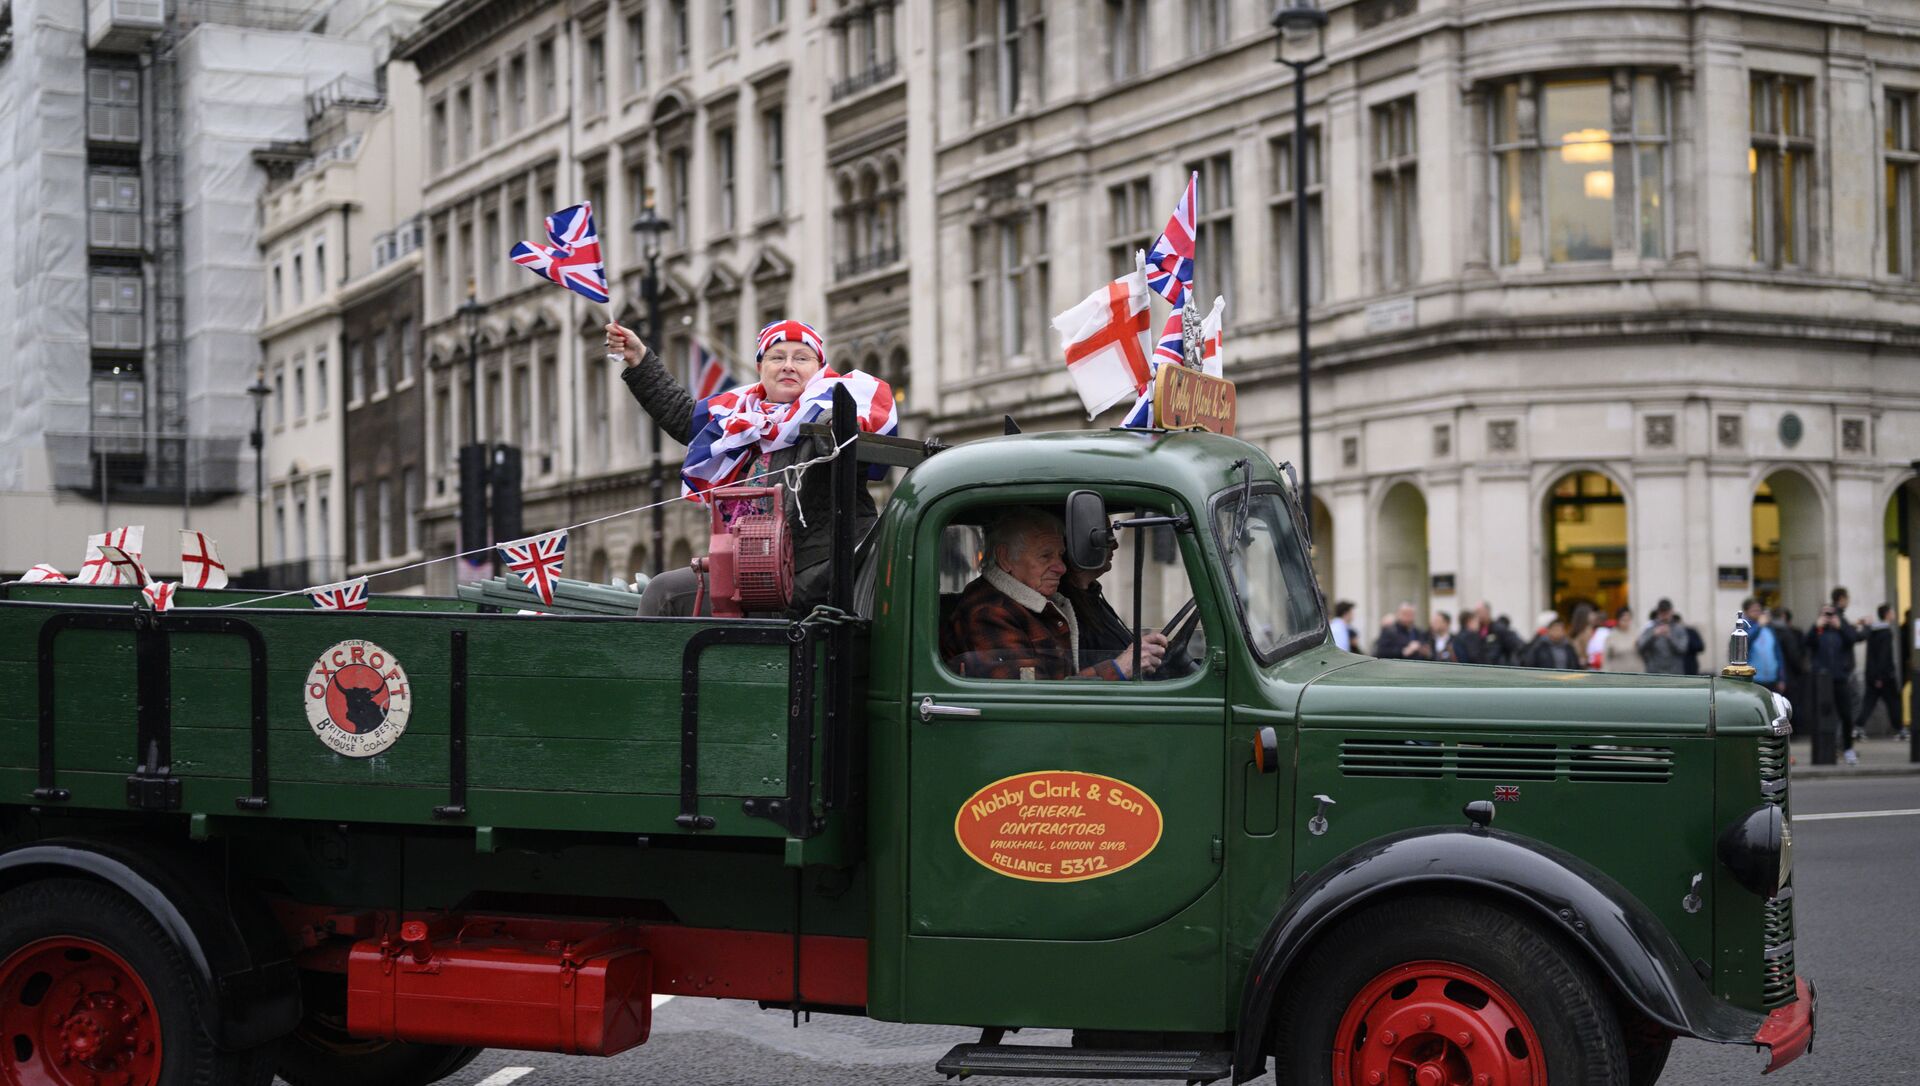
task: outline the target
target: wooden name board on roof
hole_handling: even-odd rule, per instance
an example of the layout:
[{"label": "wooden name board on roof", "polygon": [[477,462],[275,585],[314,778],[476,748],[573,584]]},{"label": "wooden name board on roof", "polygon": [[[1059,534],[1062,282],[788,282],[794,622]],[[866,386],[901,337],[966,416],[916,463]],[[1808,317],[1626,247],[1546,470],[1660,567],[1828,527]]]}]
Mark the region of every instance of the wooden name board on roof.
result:
[{"label": "wooden name board on roof", "polygon": [[1237,409],[1236,389],[1231,381],[1211,376],[1182,365],[1166,364],[1158,368],[1154,397],[1155,424],[1162,429],[1202,429],[1226,435],[1234,434]]}]

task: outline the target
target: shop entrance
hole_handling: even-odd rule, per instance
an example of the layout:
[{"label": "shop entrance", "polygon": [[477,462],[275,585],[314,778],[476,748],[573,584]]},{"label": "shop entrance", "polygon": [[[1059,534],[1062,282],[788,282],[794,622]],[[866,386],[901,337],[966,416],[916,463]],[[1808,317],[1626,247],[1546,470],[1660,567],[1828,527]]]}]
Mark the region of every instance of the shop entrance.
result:
[{"label": "shop entrance", "polygon": [[1552,607],[1564,617],[1570,617],[1575,607],[1585,602],[1607,617],[1629,601],[1627,508],[1625,496],[1609,476],[1585,470],[1563,476],[1549,490],[1545,507],[1549,596]]}]

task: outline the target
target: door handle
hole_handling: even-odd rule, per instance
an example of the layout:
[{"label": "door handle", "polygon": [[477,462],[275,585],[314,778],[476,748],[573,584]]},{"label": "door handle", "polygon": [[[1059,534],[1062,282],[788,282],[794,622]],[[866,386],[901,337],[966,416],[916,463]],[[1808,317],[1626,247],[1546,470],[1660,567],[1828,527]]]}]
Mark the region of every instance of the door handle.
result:
[{"label": "door handle", "polygon": [[981,709],[976,708],[942,705],[935,702],[933,697],[929,695],[922,698],[919,704],[919,714],[922,722],[930,722],[935,716],[978,717],[982,715]]}]

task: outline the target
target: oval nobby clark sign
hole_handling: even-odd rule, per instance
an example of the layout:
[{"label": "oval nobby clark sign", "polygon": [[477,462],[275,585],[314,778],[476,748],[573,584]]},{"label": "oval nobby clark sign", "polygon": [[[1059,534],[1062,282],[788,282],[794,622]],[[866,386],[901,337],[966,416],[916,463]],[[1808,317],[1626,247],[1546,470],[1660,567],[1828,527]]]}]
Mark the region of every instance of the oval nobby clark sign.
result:
[{"label": "oval nobby clark sign", "polygon": [[1115,874],[1143,860],[1158,845],[1163,829],[1163,814],[1150,796],[1129,783],[1104,775],[1068,770],[1048,770],[1016,774],[986,785],[965,801],[955,817],[955,835],[964,853],[998,875],[1034,882],[1076,882]]},{"label": "oval nobby clark sign", "polygon": [[411,715],[411,697],[408,676],[392,653],[367,640],[344,640],[322,653],[313,665],[302,692],[306,716],[316,736],[333,751],[349,757],[366,758],[385,752],[403,735]]}]

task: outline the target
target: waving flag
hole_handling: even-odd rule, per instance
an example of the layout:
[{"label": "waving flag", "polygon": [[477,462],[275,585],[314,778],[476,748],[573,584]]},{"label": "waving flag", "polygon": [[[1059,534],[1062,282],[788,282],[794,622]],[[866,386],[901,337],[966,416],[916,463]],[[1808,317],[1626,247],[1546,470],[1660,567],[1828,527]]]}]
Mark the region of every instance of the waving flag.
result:
[{"label": "waving flag", "polygon": [[180,532],[182,555],[182,583],[194,588],[205,589],[218,589],[226,587],[229,582],[226,567],[220,562],[213,542],[204,532],[183,528]]},{"label": "waving flag", "polygon": [[368,603],[366,584],[368,579],[364,576],[307,590],[305,593],[317,610],[366,610]]},{"label": "waving flag", "polygon": [[114,579],[112,583],[118,585],[125,584],[144,586],[151,583],[152,579],[148,574],[138,554],[131,553],[110,544],[102,544],[99,548],[101,555],[114,569]]},{"label": "waving flag", "polygon": [[539,595],[544,604],[551,606],[553,601],[554,582],[560,575],[566,552],[568,535],[564,529],[497,545],[508,568],[521,577],[528,587]]},{"label": "waving flag", "polygon": [[143,550],[144,525],[131,525],[88,536],[87,551],[77,579],[79,583],[94,585],[121,585],[120,573],[99,550],[102,545],[113,546],[138,560]]},{"label": "waving flag", "polygon": [[1149,363],[1149,377],[1147,385],[1138,395],[1121,424],[1123,428],[1151,428],[1153,424],[1154,379],[1160,365],[1167,363],[1182,364],[1184,360],[1183,309],[1175,308],[1169,315]]},{"label": "waving flag", "polygon": [[178,584],[174,582],[155,582],[145,586],[141,593],[155,612],[165,612],[172,609]]},{"label": "waving flag", "polygon": [[22,574],[21,583],[66,583],[69,579],[58,569],[48,564],[36,564]]},{"label": "waving flag", "polygon": [[692,392],[695,401],[703,400],[720,392],[728,382],[729,374],[725,362],[716,354],[709,351],[695,339],[691,344],[689,364],[690,368],[688,387]]},{"label": "waving flag", "polygon": [[1150,381],[1150,366],[1139,337],[1149,328],[1150,316],[1145,271],[1138,269],[1109,283],[1072,308],[1053,318],[1052,325],[1062,336],[1068,370],[1090,419],[1130,394],[1142,394]]},{"label": "waving flag", "polygon": [[593,221],[591,203],[587,202],[565,208],[547,217],[545,223],[552,246],[547,246],[525,241],[515,244],[509,257],[516,263],[597,303],[607,303],[610,298],[604,264]]},{"label": "waving flag", "polygon": [[1210,312],[1202,321],[1201,329],[1203,366],[1203,372],[1210,376],[1223,377],[1224,367],[1224,345],[1223,326],[1225,301],[1223,296],[1216,296]]},{"label": "waving flag", "polygon": [[[694,436],[682,468],[683,496],[702,501],[706,492],[739,480],[760,451],[772,452],[792,446],[799,439],[801,425],[830,416],[834,388],[845,386],[854,400],[858,427],[863,432],[892,436],[898,432],[898,414],[889,384],[857,369],[843,376],[823,366],[792,404],[765,403],[762,385],[757,383],[717,394],[695,405],[692,421]],[[882,478],[886,467],[874,464],[869,470],[870,478]]]},{"label": "waving flag", "polygon": [[1192,284],[1195,255],[1195,197],[1198,175],[1196,171],[1191,175],[1183,194],[1161,235],[1154,242],[1147,255],[1148,287],[1166,299],[1177,309],[1185,304],[1187,293]]}]

